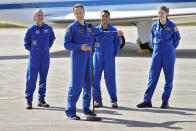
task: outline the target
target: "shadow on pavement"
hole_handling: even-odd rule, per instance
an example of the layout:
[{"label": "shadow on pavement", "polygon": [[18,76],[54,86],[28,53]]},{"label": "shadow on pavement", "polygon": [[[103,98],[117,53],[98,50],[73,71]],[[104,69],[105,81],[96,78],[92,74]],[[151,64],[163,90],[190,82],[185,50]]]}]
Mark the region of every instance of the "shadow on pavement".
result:
[{"label": "shadow on pavement", "polygon": [[[119,106],[119,108],[114,109],[117,110],[124,110],[129,111],[144,112],[156,113],[171,114],[186,115],[196,115],[192,113],[188,113],[185,111],[196,111],[196,109],[188,108],[179,108],[171,107],[168,109],[161,109],[157,107],[147,108],[137,108],[123,107]],[[110,107],[106,107],[104,108],[113,109]],[[178,111],[179,110],[181,111]]]},{"label": "shadow on pavement", "polygon": [[[137,51],[139,48],[137,44],[129,42],[127,42],[124,48],[120,50],[118,55],[116,56],[119,57],[139,57],[143,58],[145,57],[150,58],[152,57],[152,53],[148,53],[142,54],[138,53]],[[183,58],[192,59],[196,59],[196,49],[177,49],[176,52],[176,58]],[[60,58],[69,57],[70,55],[70,51],[69,51],[61,50],[63,51],[58,51],[50,53],[50,57],[53,58]],[[27,55],[15,55],[11,56],[0,56],[0,60],[6,60],[23,59],[28,59],[29,56]]]},{"label": "shadow on pavement", "polygon": [[146,128],[159,127],[170,129],[179,130],[184,128],[172,126],[173,125],[179,123],[185,123],[187,122],[192,123],[196,122],[196,121],[169,121],[161,123],[144,122],[142,121],[126,120],[119,119],[113,118],[108,118],[102,117],[102,121],[100,122],[105,123],[116,124],[120,124],[125,125],[129,127],[144,127]]}]

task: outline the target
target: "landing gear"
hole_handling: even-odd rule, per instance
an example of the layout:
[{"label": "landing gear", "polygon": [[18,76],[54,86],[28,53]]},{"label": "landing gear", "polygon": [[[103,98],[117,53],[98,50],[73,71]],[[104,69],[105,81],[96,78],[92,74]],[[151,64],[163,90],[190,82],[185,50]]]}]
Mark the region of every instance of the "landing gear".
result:
[{"label": "landing gear", "polygon": [[153,50],[149,41],[150,41],[150,34],[152,23],[152,21],[150,20],[142,20],[144,21],[140,21],[136,24],[137,26],[138,37],[137,42],[139,45],[141,49],[142,50],[138,50],[138,53],[149,53],[153,51]]},{"label": "landing gear", "polygon": [[[150,42],[142,43],[140,39],[138,37],[137,42],[139,45],[141,49],[142,50],[146,52],[146,53],[151,52],[153,52],[153,49]],[[140,53],[142,53],[141,51]],[[148,50],[148,51],[147,52],[147,50]]]}]

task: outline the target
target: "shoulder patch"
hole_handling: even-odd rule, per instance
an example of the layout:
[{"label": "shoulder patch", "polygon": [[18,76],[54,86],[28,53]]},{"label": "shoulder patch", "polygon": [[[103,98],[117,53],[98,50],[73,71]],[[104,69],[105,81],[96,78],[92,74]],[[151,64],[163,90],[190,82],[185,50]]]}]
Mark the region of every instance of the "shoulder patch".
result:
[{"label": "shoulder patch", "polygon": [[176,26],[174,29],[174,32],[177,32],[178,30],[178,28]]},{"label": "shoulder patch", "polygon": [[66,28],[66,33],[69,33],[70,32],[70,28]]}]

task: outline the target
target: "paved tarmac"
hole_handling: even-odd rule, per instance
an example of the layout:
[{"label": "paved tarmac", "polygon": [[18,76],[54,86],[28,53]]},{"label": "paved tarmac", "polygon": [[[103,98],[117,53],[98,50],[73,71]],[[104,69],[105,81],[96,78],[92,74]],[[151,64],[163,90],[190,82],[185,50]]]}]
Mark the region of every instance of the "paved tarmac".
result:
[{"label": "paved tarmac", "polygon": [[108,94],[105,86],[105,82],[103,78],[101,83],[102,89],[104,107],[96,110],[97,115],[103,119],[99,122],[93,122],[85,121],[85,119],[82,115],[82,98],[81,96],[77,104],[77,114],[82,117],[82,120],[76,121],[66,119],[65,114],[66,101],[70,78],[70,63],[69,52],[64,50],[63,43],[64,29],[55,29],[55,33],[57,38],[51,51],[51,63],[48,76],[46,101],[50,104],[51,108],[43,108],[37,107],[37,89],[34,93],[33,110],[25,110],[26,104],[24,92],[25,92],[26,72],[28,60],[28,53],[24,48],[23,43],[23,39],[26,29],[0,29],[0,131],[107,131],[171,131],[175,130],[184,131],[196,131],[196,46],[196,27],[192,26],[188,27],[179,27],[182,38],[179,47],[176,51],[177,56],[175,68],[174,88],[170,100],[170,109],[163,110],[159,108],[161,104],[161,97],[163,90],[164,80],[164,76],[162,71],[155,93],[152,100],[153,108],[143,109],[136,108],[136,104],[143,101],[143,96],[148,80],[148,75],[151,59],[151,54],[138,54],[137,51],[139,48],[135,42],[137,38],[136,27],[118,27],[124,30],[127,43],[125,47],[119,53],[116,59],[116,76],[119,108],[115,109],[111,108]]}]

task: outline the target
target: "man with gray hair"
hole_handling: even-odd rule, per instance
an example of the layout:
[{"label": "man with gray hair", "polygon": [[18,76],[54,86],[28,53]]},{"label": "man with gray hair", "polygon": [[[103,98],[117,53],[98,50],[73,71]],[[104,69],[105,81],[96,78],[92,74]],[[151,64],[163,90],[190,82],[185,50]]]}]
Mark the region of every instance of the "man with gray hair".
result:
[{"label": "man with gray hair", "polygon": [[33,94],[36,88],[36,83],[38,74],[39,72],[39,82],[38,99],[39,101],[38,106],[43,107],[49,107],[49,105],[45,101],[46,85],[46,81],[49,68],[50,58],[49,54],[49,50],[52,46],[55,39],[55,36],[53,30],[51,26],[44,23],[43,20],[43,13],[41,9],[37,9],[34,14],[34,18],[35,24],[28,28],[27,32],[24,39],[24,43],[25,49],[29,50],[29,59],[27,72],[26,79],[27,79],[26,84],[26,89],[25,93],[27,102],[27,106],[26,109],[32,109]]}]

